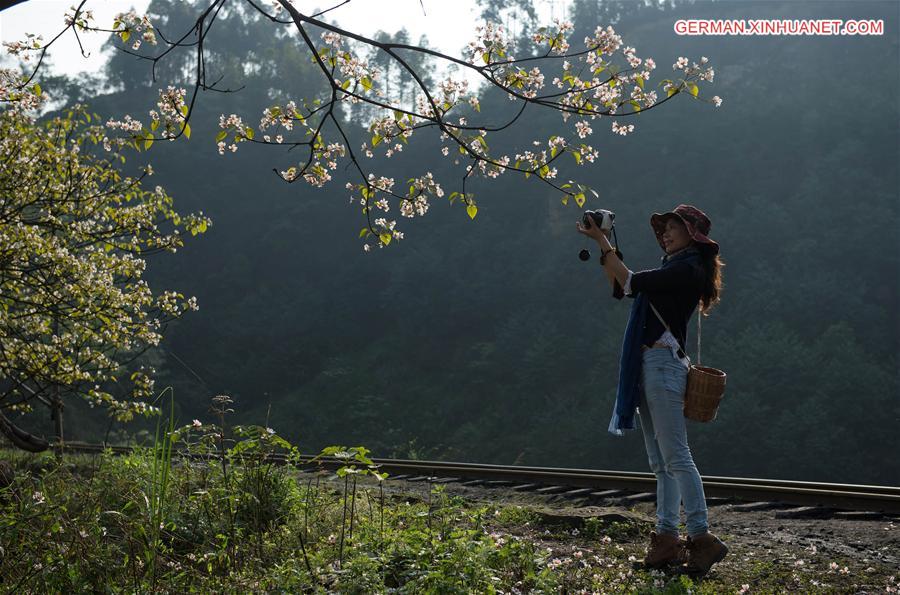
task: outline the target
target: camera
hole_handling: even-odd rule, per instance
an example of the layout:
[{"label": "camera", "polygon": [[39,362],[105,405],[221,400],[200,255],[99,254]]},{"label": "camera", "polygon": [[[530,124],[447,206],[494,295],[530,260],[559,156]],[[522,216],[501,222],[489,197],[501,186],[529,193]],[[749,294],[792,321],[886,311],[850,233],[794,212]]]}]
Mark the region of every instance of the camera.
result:
[{"label": "camera", "polygon": [[[586,228],[591,225],[607,231],[612,230],[615,235],[614,226],[615,213],[605,209],[598,209],[585,211],[582,218],[582,226]],[[579,254],[580,260],[585,261],[590,260],[590,252],[586,249],[582,249]],[[617,253],[621,254],[616,247]]]},{"label": "camera", "polygon": [[615,215],[613,212],[605,209],[598,209],[585,211],[583,215],[582,224],[585,228],[589,226],[589,217],[595,227],[596,226],[603,230],[608,230],[612,229],[614,223]]}]

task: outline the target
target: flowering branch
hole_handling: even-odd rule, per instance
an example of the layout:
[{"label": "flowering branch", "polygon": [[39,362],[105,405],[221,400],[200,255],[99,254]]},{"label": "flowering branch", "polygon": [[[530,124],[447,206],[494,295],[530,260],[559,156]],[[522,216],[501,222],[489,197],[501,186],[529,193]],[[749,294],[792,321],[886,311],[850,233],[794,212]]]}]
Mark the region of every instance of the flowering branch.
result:
[{"label": "flowering branch", "polygon": [[[148,150],[154,141],[190,137],[189,122],[200,91],[230,92],[206,81],[204,42],[225,4],[244,4],[277,26],[292,26],[320,72],[329,89],[324,97],[298,99],[265,108],[257,128],[246,124],[241,116],[221,114],[216,141],[219,153],[236,152],[242,142],[305,149],[305,158],[273,171],[287,183],[302,181],[318,188],[330,182],[340,160],[348,158],[359,181],[345,185],[351,192],[351,202],[358,199],[368,222],[359,237],[376,239],[379,248],[404,237],[393,219],[370,216],[373,209],[387,214],[395,201],[403,217],[423,216],[430,199],[446,196],[430,171],[410,178],[408,192],[396,191],[394,181],[362,164],[379,149],[387,159],[402,151],[416,132],[434,127],[443,142],[441,153],[463,167],[459,192],[450,192],[449,202],[461,199],[473,220],[478,207],[466,184],[474,177],[495,178],[507,172],[535,178],[562,194],[563,205],[571,199],[581,208],[590,189],[582,183],[559,181],[562,154],[570,155],[576,167],[595,162],[600,152],[586,142],[600,119],[609,118],[611,132],[624,136],[635,131],[635,124],[622,121],[654,109],[681,93],[700,100],[698,83],[713,81],[714,72],[705,56],[695,64],[680,56],[673,66],[679,77],[658,82],[667,96],[661,99],[649,84],[657,63],[651,58],[640,58],[611,27],[598,27],[583,40],[583,47],[573,48],[570,39],[574,25],[560,20],[534,31],[522,57],[502,26],[486,23],[476,29],[475,39],[468,44],[466,57],[455,57],[424,47],[372,39],[320,20],[321,13],[306,15],[287,0],[270,0],[268,7],[255,0],[213,0],[200,13],[190,29],[171,41],[146,17],[132,13],[117,15],[112,31],[132,47],[121,50],[136,53],[143,42],[154,45],[161,39],[166,48],[156,56],[141,56],[152,62],[154,81],[156,63],[177,49],[192,48],[198,58],[192,92],[171,87],[160,91],[156,110],[151,110],[149,127],[131,116],[108,122],[106,127],[125,133],[107,140],[110,150],[128,144]],[[504,123],[467,122],[480,118],[480,99],[464,79],[448,78],[430,86],[410,58],[415,55],[444,62],[475,74],[489,90],[498,90],[519,105]],[[490,135],[519,124],[528,107],[558,111],[567,129],[544,139],[533,140],[530,148],[509,154],[491,150]],[[387,95],[381,70],[362,57],[367,50],[383,53],[410,78],[417,94],[412,106]],[[362,103],[381,111],[369,124],[370,140],[355,150],[341,121],[339,105],[351,106]],[[81,30],[94,30],[82,2],[66,20]],[[707,101],[718,107],[723,101],[716,95]],[[546,82],[549,70],[555,72],[549,87]],[[619,54],[628,66],[615,63]]]}]

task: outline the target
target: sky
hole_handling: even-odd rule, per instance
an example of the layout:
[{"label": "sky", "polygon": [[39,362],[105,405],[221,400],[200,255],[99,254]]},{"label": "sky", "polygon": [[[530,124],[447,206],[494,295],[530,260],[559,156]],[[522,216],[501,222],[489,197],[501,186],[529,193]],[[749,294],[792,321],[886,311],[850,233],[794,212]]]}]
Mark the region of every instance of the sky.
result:
[{"label": "sky", "polygon": [[[474,0],[352,0],[327,14],[342,27],[366,35],[371,35],[380,30],[393,32],[404,26],[410,33],[412,41],[416,43],[421,35],[427,35],[430,48],[459,57],[461,48],[473,37],[480,12]],[[31,0],[0,12],[0,42],[22,41],[27,33],[42,35],[47,42],[64,27],[63,16],[75,0]],[[108,57],[101,50],[106,37],[102,34],[88,35],[82,40],[89,58],[82,57],[74,36],[69,32],[55,43],[48,54],[53,72],[68,74],[99,70]],[[85,9],[93,10],[96,26],[110,27],[115,14],[134,8],[139,14],[143,14],[151,0],[88,0]],[[535,5],[544,22],[549,22],[551,17],[564,16],[569,0],[535,0]],[[312,12],[333,5],[323,1],[294,0],[293,4],[302,11]],[[10,65],[4,51],[4,65]],[[402,22],[398,22],[397,15],[403,15]]]}]

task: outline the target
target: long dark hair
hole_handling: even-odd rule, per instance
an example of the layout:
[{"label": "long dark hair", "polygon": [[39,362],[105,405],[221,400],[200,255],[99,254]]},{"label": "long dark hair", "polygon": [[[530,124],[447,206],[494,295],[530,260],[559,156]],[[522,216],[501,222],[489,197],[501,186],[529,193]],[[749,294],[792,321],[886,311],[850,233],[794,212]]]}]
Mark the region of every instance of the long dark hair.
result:
[{"label": "long dark hair", "polygon": [[713,250],[708,250],[704,244],[698,243],[696,244],[700,249],[702,266],[705,272],[705,280],[703,289],[701,294],[700,313],[705,316],[709,316],[709,312],[720,300],[720,294],[723,288],[722,273],[722,268],[726,266],[720,255]]}]

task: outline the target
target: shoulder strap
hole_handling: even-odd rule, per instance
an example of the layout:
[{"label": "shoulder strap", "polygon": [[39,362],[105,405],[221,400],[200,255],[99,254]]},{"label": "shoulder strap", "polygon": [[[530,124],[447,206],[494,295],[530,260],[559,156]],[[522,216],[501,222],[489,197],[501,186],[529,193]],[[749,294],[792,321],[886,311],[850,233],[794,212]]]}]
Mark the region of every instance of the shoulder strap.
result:
[{"label": "shoulder strap", "polygon": [[[701,365],[701,356],[700,358],[701,350],[701,328],[700,319],[702,314],[698,306],[697,315],[698,324],[697,349],[697,365]],[[648,303],[657,317],[667,330],[671,333],[671,329],[652,303],[648,298]]]},{"label": "shoulder strap", "polygon": [[700,355],[701,351],[700,349],[701,345],[701,329],[702,307],[702,302],[699,301],[697,311],[698,333],[697,337],[698,355],[698,365],[701,365],[701,359]]},{"label": "shoulder strap", "polygon": [[650,306],[660,321],[671,334],[671,330],[666,322],[652,303],[648,297],[648,302]]}]

